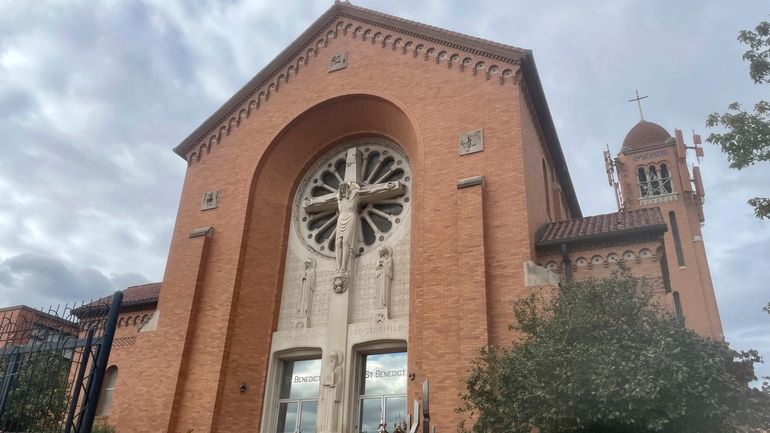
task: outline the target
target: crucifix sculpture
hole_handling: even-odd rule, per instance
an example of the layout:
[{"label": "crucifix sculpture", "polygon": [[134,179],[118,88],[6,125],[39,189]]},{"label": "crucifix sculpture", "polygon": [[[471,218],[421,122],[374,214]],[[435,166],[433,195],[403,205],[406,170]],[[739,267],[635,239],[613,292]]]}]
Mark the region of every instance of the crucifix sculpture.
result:
[{"label": "crucifix sculpture", "polygon": [[309,197],[304,200],[303,210],[310,215],[337,210],[336,226],[332,235],[335,239],[334,246],[336,262],[336,269],[333,280],[333,288],[336,293],[341,293],[347,290],[352,264],[352,259],[355,255],[360,230],[359,211],[360,205],[401,196],[405,193],[405,184],[399,180],[380,183],[378,182],[388,176],[380,176],[380,179],[373,179],[376,169],[364,180],[361,161],[361,152],[354,148],[347,150],[344,179],[340,183],[337,191],[318,197]]}]

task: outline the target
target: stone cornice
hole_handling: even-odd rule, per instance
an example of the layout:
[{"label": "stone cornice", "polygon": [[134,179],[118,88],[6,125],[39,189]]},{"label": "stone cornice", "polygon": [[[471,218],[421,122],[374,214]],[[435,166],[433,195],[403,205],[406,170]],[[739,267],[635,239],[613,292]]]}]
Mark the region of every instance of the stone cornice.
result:
[{"label": "stone cornice", "polygon": [[333,40],[339,37],[350,37],[403,54],[413,54],[414,59],[434,60],[437,65],[443,64],[461,71],[470,70],[474,76],[483,72],[487,81],[495,77],[500,84],[511,83],[516,84],[519,78],[517,66],[529,51],[480,39],[406,20],[344,3],[336,3],[280,54],[173,150],[190,163],[200,160],[202,155],[210,152],[213,145],[220,143],[234,129],[247,119],[295,76]]}]

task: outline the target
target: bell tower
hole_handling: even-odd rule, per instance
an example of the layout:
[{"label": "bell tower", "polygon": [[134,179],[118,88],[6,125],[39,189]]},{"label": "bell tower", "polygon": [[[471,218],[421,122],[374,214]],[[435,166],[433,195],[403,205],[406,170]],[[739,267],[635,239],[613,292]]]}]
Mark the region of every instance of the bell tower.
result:
[{"label": "bell tower", "polygon": [[604,154],[609,184],[614,187],[619,210],[624,211],[658,206],[669,228],[664,237],[665,251],[661,252],[664,265],[668,270],[676,313],[684,317],[688,326],[702,335],[722,341],[723,336],[701,230],[705,220],[703,209],[705,195],[699,167],[693,164],[692,169],[688,169],[688,150],[692,150],[698,162],[703,155],[700,136],[693,134],[693,146],[686,145],[681,130],[675,130],[673,138],[661,125],[641,119],[627,134],[616,157],[612,158],[608,149]]}]

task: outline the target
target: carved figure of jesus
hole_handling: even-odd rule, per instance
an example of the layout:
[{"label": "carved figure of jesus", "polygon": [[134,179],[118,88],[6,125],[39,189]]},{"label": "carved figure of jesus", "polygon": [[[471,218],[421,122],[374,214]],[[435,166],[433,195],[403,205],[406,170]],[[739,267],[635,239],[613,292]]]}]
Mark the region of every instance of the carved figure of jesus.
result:
[{"label": "carved figure of jesus", "polygon": [[344,275],[349,273],[354,255],[358,246],[358,237],[360,230],[359,206],[405,195],[405,185],[402,181],[398,180],[369,184],[373,179],[362,179],[361,170],[361,153],[353,147],[347,151],[344,179],[339,185],[337,191],[325,195],[314,197],[306,197],[303,201],[303,209],[308,215],[337,210],[336,219],[330,221],[336,222],[334,238],[334,246],[336,262],[336,272],[340,281],[339,285],[335,282],[335,291],[341,293],[347,290]]},{"label": "carved figure of jesus", "polygon": [[324,433],[338,433],[338,407],[342,399],[342,382],[343,368],[341,364],[342,359],[338,352],[331,352],[328,356],[322,379],[321,404],[319,412],[319,432]]},{"label": "carved figure of jesus", "polygon": [[376,304],[376,308],[389,308],[390,290],[391,284],[393,277],[393,264],[392,253],[390,247],[382,247],[379,251],[379,256],[375,271]]},{"label": "carved figure of jesus", "polygon": [[315,283],[315,259],[309,258],[304,261],[304,270],[299,287],[299,297],[296,310],[296,318],[305,318],[309,317],[312,299]]},{"label": "carved figure of jesus", "polygon": [[343,273],[347,272],[351,258],[354,254],[359,221],[358,212],[360,193],[360,186],[355,182],[349,181],[341,183],[337,192],[338,217],[337,222],[335,240],[335,248],[337,269],[337,273]]}]

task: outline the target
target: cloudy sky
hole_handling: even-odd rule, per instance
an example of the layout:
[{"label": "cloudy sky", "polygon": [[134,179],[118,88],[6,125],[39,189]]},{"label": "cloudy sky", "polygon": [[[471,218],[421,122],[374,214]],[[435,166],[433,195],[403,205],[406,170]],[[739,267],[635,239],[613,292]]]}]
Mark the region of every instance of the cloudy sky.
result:
[{"label": "cloudy sky", "polygon": [[[90,298],[128,285],[161,280],[186,163],[170,151],[175,146],[331,5],[332,0],[124,1],[47,1],[0,0],[0,304],[46,305],[63,300]],[[616,152],[629,128],[639,119],[635,106],[627,102],[637,88],[645,96],[645,116],[669,129],[695,130],[707,136],[704,118],[735,100],[749,106],[759,98],[770,99],[770,86],[755,86],[749,79],[736,32],[753,27],[770,13],[767,1],[740,1],[727,8],[725,1],[612,0],[603,2],[495,0],[356,0],[356,4],[414,20],[533,50],[584,213],[588,215],[614,211],[614,199],[604,177],[601,152],[607,144]],[[759,308],[770,300],[766,274],[770,266],[770,222],[756,221],[745,201],[755,195],[770,195],[770,170],[767,164],[738,172],[727,169],[727,159],[708,143],[702,169],[707,195],[704,234],[727,339],[737,348],[757,348],[770,357],[770,317]]]}]

